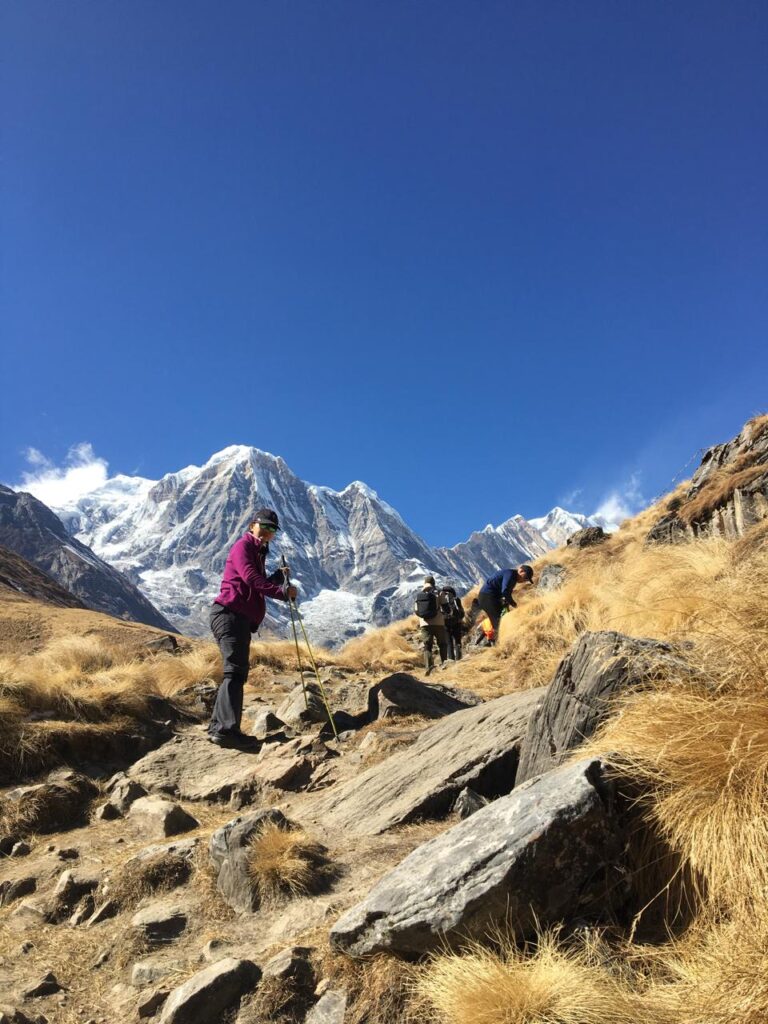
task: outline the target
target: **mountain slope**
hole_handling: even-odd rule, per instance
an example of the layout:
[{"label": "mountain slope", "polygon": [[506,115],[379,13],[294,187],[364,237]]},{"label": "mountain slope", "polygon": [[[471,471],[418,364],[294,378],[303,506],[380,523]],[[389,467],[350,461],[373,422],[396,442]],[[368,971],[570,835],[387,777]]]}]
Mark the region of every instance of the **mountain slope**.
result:
[{"label": "mountain slope", "polygon": [[82,543],[70,535],[63,524],[49,508],[29,493],[14,491],[0,484],[0,543],[44,572],[91,609],[154,626],[166,630],[175,628],[134,585]]},{"label": "mountain slope", "polygon": [[0,545],[0,592],[5,591],[65,608],[85,608],[83,602],[30,562],[15,552]]}]

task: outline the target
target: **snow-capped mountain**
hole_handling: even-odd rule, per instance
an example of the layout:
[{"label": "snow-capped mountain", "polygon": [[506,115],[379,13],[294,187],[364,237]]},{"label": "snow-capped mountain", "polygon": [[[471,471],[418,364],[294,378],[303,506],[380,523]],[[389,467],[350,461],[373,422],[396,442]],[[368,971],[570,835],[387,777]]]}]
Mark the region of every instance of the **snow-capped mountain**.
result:
[{"label": "snow-capped mountain", "polygon": [[[285,555],[300,590],[303,613],[318,642],[335,643],[363,631],[370,624],[382,625],[409,613],[415,591],[427,571],[465,590],[499,567],[539,556],[554,542],[519,515],[496,527],[489,526],[452,548],[432,548],[409,528],[398,513],[365,484],[356,480],[341,491],[305,483],[292,472],[283,459],[254,448],[235,445],[216,453],[201,467],[191,466],[155,481],[119,475],[66,508],[55,509],[71,533],[131,579],[177,627],[188,634],[207,634],[208,607],[216,594],[228,550],[261,505],[278,509],[282,527],[267,565],[277,567],[277,555]],[[285,609],[278,602],[269,602],[272,626],[284,621]]]}]

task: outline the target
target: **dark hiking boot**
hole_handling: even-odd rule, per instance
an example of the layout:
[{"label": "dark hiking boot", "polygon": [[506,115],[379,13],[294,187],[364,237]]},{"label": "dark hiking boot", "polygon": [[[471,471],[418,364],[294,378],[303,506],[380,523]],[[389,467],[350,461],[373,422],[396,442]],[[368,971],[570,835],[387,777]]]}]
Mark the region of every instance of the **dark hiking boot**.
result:
[{"label": "dark hiking boot", "polygon": [[246,750],[258,750],[260,747],[260,742],[256,737],[248,735],[238,730],[226,733],[209,733],[208,736],[209,741],[220,747],[234,748]]}]

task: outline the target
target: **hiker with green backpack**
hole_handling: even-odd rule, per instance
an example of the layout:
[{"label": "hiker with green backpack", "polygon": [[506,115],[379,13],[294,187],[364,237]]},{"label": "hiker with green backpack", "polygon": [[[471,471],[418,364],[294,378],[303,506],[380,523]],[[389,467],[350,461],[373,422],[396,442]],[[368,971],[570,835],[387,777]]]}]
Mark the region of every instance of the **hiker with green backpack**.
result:
[{"label": "hiker with green backpack", "polygon": [[445,668],[446,662],[448,641],[443,613],[440,608],[439,599],[434,577],[426,576],[423,588],[417,595],[414,607],[415,614],[419,617],[420,635],[424,654],[425,674],[429,675],[432,671],[434,666],[433,649],[436,642],[440,659],[441,668]]}]

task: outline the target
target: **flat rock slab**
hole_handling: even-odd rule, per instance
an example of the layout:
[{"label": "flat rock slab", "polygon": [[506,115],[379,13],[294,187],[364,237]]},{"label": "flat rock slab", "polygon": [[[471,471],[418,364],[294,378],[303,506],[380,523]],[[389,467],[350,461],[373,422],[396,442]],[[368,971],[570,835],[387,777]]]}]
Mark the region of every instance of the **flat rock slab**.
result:
[{"label": "flat rock slab", "polygon": [[243,995],[253,990],[258,983],[261,973],[260,968],[250,961],[227,958],[200,971],[187,981],[172,991],[164,1005],[159,1024],[220,1024],[223,1013],[236,1006]]},{"label": "flat rock slab", "polygon": [[514,784],[519,745],[526,732],[530,716],[545,692],[543,687],[509,695],[452,714],[421,732],[413,744],[330,791],[313,805],[312,812],[327,828],[360,835],[380,833],[390,828],[424,818],[437,817],[448,813],[462,789],[467,785],[480,795],[491,796],[509,792]]},{"label": "flat rock slab", "polygon": [[256,753],[230,748],[220,747],[209,742],[204,732],[190,730],[181,734],[135,763],[127,773],[149,791],[170,794],[186,800],[228,801],[236,791],[258,787]]},{"label": "flat rock slab", "polygon": [[620,693],[641,686],[670,665],[685,672],[691,671],[669,645],[656,640],[635,638],[611,631],[584,633],[561,662],[541,704],[532,715],[520,751],[517,785],[562,763],[567,754],[593,733],[602,720],[607,717],[612,700]]},{"label": "flat rock slab", "polygon": [[351,909],[333,926],[330,935],[332,947],[356,957],[384,951],[412,957],[437,948],[451,938],[481,937],[497,926],[508,924],[520,938],[550,924],[605,910],[625,893],[619,879],[622,844],[619,829],[597,760],[588,759],[563,766],[497,800],[439,836],[417,848],[377,884],[364,901]]}]

